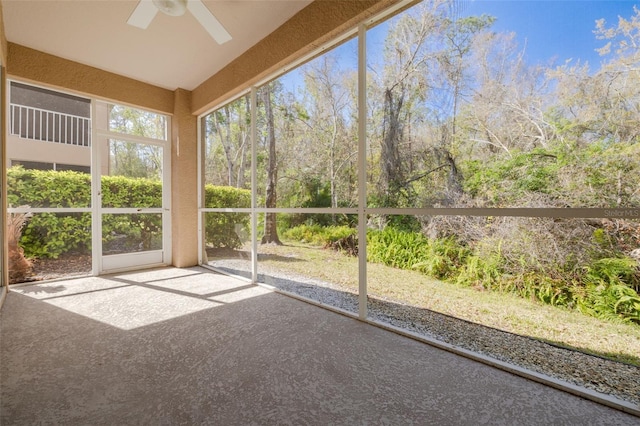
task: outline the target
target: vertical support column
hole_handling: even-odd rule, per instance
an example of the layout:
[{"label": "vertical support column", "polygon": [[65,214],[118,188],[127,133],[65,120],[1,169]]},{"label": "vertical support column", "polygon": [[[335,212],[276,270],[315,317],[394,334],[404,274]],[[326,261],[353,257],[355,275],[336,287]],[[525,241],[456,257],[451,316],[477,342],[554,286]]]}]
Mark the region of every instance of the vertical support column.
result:
[{"label": "vertical support column", "polygon": [[8,133],[7,127],[8,123],[6,119],[9,115],[7,98],[8,99],[6,75],[7,53],[7,42],[4,29],[4,23],[2,17],[2,6],[0,3],[0,104],[0,167],[0,241],[0,300],[0,308],[2,305],[3,298],[8,290],[8,241],[6,235],[7,202],[6,171],[7,166],[6,149],[6,140]]},{"label": "vertical support column", "polygon": [[208,258],[206,252],[206,248],[204,238],[204,232],[205,214],[199,210],[205,207],[204,194],[205,179],[204,166],[204,141],[203,139],[204,117],[199,117],[197,120],[197,189],[197,204],[198,212],[197,219],[198,257],[198,264],[204,264],[208,263]]},{"label": "vertical support column", "polygon": [[197,178],[197,117],[191,114],[191,92],[183,89],[177,89],[174,93],[174,113],[172,118],[171,157],[171,239],[172,264],[178,267],[186,267],[198,265],[198,230]]},{"label": "vertical support column", "polygon": [[367,275],[366,246],[367,224],[366,208],[367,204],[367,196],[366,141],[366,119],[367,115],[366,102],[366,25],[360,25],[358,29],[358,259],[359,281],[359,318],[363,320],[367,319]]},{"label": "vertical support column", "polygon": [[6,235],[7,202],[6,171],[7,167],[6,154],[6,138],[8,133],[6,128],[7,122],[6,118],[8,113],[5,109],[7,105],[7,86],[6,82],[5,69],[3,65],[4,61],[0,61],[0,100],[1,104],[0,111],[0,163],[2,168],[0,174],[0,242],[1,246],[0,255],[1,268],[0,273],[0,307],[2,304],[3,298],[8,288],[8,241]]},{"label": "vertical support column", "polygon": [[102,220],[101,211],[101,175],[109,175],[109,152],[108,141],[99,135],[99,130],[107,130],[108,126],[108,108],[106,103],[93,99],[91,102],[91,187],[92,251],[92,275],[99,275],[102,269],[102,233],[101,224]]},{"label": "vertical support column", "polygon": [[251,260],[252,282],[257,284],[258,278],[258,264],[257,260],[258,256],[257,229],[257,215],[256,211],[257,205],[257,146],[257,89],[254,85],[251,90],[250,96],[251,126],[251,186]]}]

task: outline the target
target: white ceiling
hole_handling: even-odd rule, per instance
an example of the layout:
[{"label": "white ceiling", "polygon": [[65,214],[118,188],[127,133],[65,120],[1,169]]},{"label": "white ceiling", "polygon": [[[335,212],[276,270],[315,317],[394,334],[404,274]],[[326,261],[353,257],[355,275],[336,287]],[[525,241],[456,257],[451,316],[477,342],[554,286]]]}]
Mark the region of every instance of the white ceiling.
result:
[{"label": "white ceiling", "polygon": [[216,43],[189,12],[179,17],[171,17],[159,12],[146,30],[130,26],[126,22],[137,4],[137,0],[2,0],[5,30],[8,41],[61,57],[173,90],[177,88],[192,90],[204,81],[276,29],[312,1],[310,0],[202,0],[205,5],[223,25],[232,36],[232,40],[222,45]]}]

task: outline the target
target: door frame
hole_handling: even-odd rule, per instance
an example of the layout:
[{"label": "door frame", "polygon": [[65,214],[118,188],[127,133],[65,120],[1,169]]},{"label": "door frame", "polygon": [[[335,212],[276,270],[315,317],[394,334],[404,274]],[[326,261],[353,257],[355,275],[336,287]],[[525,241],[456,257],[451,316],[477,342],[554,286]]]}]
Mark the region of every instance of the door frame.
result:
[{"label": "door frame", "polygon": [[[160,266],[165,266],[172,263],[171,237],[171,116],[164,114],[159,114],[166,118],[166,130],[164,139],[156,139],[110,131],[108,127],[108,105],[123,105],[100,100],[92,99],[92,165],[91,169],[92,177],[92,235],[93,275],[97,275]],[[113,139],[126,142],[156,146],[162,148],[162,206],[153,208],[102,208],[101,183],[102,174],[108,174],[109,150],[109,141]],[[145,213],[162,214],[162,249],[142,252],[133,252],[110,255],[104,255],[102,248],[102,225],[103,215],[110,214],[146,214]],[[131,108],[149,111],[132,105]]]}]

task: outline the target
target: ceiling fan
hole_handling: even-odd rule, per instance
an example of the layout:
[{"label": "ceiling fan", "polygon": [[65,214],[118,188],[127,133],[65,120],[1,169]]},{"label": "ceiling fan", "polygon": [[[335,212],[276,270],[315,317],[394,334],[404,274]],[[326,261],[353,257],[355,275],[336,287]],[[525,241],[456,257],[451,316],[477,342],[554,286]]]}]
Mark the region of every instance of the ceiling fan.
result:
[{"label": "ceiling fan", "polygon": [[143,29],[148,27],[158,11],[160,11],[170,16],[182,16],[188,9],[191,13],[218,44],[222,44],[232,39],[231,36],[222,25],[202,2],[201,0],[140,0],[127,22],[130,25]]}]

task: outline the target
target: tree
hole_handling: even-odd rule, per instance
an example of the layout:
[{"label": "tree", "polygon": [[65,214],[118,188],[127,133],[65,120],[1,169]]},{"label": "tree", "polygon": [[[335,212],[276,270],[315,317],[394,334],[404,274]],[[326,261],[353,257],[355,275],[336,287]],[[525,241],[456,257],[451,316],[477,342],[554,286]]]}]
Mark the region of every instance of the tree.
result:
[{"label": "tree", "polygon": [[456,126],[459,106],[463,99],[465,89],[468,89],[471,84],[471,78],[465,74],[471,66],[469,59],[472,55],[472,50],[478,35],[493,25],[496,18],[484,14],[480,17],[472,16],[458,19],[454,21],[446,20],[447,28],[445,32],[445,48],[439,58],[439,63],[442,68],[445,79],[449,86],[452,106],[451,110],[450,141],[449,152],[453,152],[457,131]]},{"label": "tree", "polygon": [[[275,130],[274,116],[272,108],[272,82],[261,88],[262,101],[264,106],[266,126],[268,153],[266,193],[265,208],[275,208],[277,205],[277,177],[278,173]],[[276,213],[266,213],[265,217],[264,234],[261,241],[262,244],[274,244],[281,245],[277,231]]]},{"label": "tree", "polygon": [[524,53],[515,43],[515,34],[495,34],[486,32],[475,39],[473,60],[476,64],[475,69],[475,82],[470,99],[462,106],[458,119],[464,128],[464,136],[467,146],[462,148],[472,149],[475,159],[502,154],[511,159],[514,151],[522,150],[529,151],[537,147],[547,147],[554,136],[553,126],[547,119],[545,112],[553,98],[549,88],[550,81],[545,75],[545,69],[540,66],[531,66],[524,61]]},{"label": "tree", "polygon": [[[347,86],[344,80],[340,81],[340,77],[345,75],[337,66],[337,58],[327,54],[308,65],[304,73],[305,79],[305,92],[309,94],[311,98],[306,116],[308,125],[304,129],[308,135],[307,140],[314,140],[313,146],[314,152],[313,159],[317,173],[322,176],[321,181],[329,181],[331,208],[337,208],[340,197],[339,190],[341,182],[356,172],[352,169],[353,159],[357,153],[356,138],[350,134],[346,122],[349,118],[348,113],[352,106]],[[344,192],[350,189],[345,187]]]},{"label": "tree", "polygon": [[462,177],[457,165],[458,114],[462,104],[475,86],[471,70],[473,66],[473,50],[477,39],[487,31],[495,19],[489,16],[450,19],[456,2],[436,1],[422,4],[405,12],[392,22],[385,43],[383,76],[379,82],[382,114],[380,157],[379,197],[382,205],[392,207],[445,204],[452,205],[462,195]]},{"label": "tree", "polygon": [[[117,140],[111,140],[109,145],[110,153],[110,175],[122,175],[134,178],[147,178],[157,180],[161,179],[163,162],[162,155],[162,149],[154,145],[121,141]],[[166,140],[167,123],[165,117],[159,114],[119,105],[110,105],[109,114],[109,130],[127,135],[140,136],[153,139]]]},{"label": "tree", "polygon": [[408,155],[401,155],[401,146],[404,142],[405,128],[411,121],[412,113],[419,117],[421,112],[413,110],[428,97],[432,87],[428,72],[430,65],[436,61],[437,54],[433,47],[442,43],[433,43],[439,36],[442,23],[442,15],[439,9],[447,2],[437,1],[421,4],[402,14],[393,22],[384,45],[384,66],[382,75],[378,74],[382,109],[382,119],[380,145],[380,173],[378,189],[381,202],[385,207],[397,207],[400,201],[401,189],[405,186],[406,174],[403,168],[403,159]]},{"label": "tree", "polygon": [[250,103],[247,95],[215,111],[205,118],[206,130],[205,178],[207,183],[244,188],[246,184],[246,177],[247,173],[250,129]]}]

